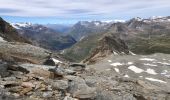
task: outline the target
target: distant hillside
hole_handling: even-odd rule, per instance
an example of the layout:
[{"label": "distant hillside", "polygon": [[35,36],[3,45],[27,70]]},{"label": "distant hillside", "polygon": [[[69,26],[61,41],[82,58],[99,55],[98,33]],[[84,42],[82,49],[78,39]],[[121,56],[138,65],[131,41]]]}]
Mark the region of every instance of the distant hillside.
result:
[{"label": "distant hillside", "polygon": [[34,46],[35,45],[37,45],[44,48],[52,50],[62,50],[67,48],[71,46],[75,43],[76,43],[76,40],[70,36],[66,35],[68,36],[62,36],[59,32],[58,34],[55,30],[51,29],[39,24],[22,23],[13,23],[12,25],[15,27],[20,34],[21,35],[26,38],[27,38],[32,41],[33,41]]},{"label": "distant hillside", "polygon": [[102,33],[98,34],[94,34],[87,37],[83,39],[79,42],[72,46],[71,48],[64,50],[64,53],[63,53],[66,57],[67,58],[73,61],[79,62],[83,60],[85,61],[83,62],[92,63],[96,61],[94,60],[96,60],[109,55],[111,54],[118,55],[125,54],[129,54],[129,50],[127,46],[124,41],[123,41],[118,37],[110,33]]},{"label": "distant hillside", "polygon": [[12,42],[21,42],[32,43],[30,42],[25,38],[21,36],[20,35],[15,28],[12,27],[9,23],[5,21],[1,18],[0,19],[0,36],[1,40]]},{"label": "distant hillside", "polygon": [[71,29],[72,25],[68,25],[54,24],[46,24],[45,26],[48,28],[52,29],[58,33],[60,33],[62,35],[68,35],[68,31]]},{"label": "distant hillside", "polygon": [[111,23],[104,22],[98,21],[90,21],[92,22],[86,21],[80,21],[74,25],[68,32],[69,36],[70,35],[78,41],[79,41],[84,38],[88,36],[89,35],[97,34],[98,33],[105,32],[111,24]]}]

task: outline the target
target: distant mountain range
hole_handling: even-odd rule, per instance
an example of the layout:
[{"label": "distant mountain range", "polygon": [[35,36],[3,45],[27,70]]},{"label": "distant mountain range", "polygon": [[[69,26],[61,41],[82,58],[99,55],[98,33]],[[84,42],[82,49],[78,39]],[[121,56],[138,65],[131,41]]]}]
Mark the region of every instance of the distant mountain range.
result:
[{"label": "distant mountain range", "polygon": [[[127,46],[129,50],[137,54],[149,54],[157,52],[166,53],[170,53],[170,38],[170,18],[168,15],[167,17],[153,16],[154,17],[146,18],[141,18],[139,17],[133,18],[127,21],[118,20],[116,21],[80,21],[73,25],[72,26],[58,25],[53,24],[43,25],[27,23],[18,23],[12,24],[22,36],[27,38],[32,41],[35,44],[50,50],[60,50],[67,49],[62,52],[66,57],[75,61],[80,61],[90,56],[91,53],[99,46],[98,44],[102,38],[103,40],[107,35],[112,34],[114,38],[123,40]],[[125,50],[126,49],[119,51],[115,51],[116,53],[121,54],[121,52]]]},{"label": "distant mountain range", "polygon": [[[88,27],[89,31],[83,30],[85,31],[83,31],[85,35],[79,35],[79,38],[84,38],[70,48],[65,50],[63,54],[67,56],[68,56],[69,59],[73,59],[75,61],[80,61],[86,58],[92,54],[91,52],[94,51],[98,44],[100,40],[109,34],[113,34],[116,38],[119,38],[125,42],[129,49],[131,51],[137,54],[149,54],[158,52],[161,53],[170,53],[170,17],[168,16],[166,17],[153,17],[146,19],[141,18],[137,17],[125,22],[120,22],[103,25],[103,27],[107,26],[107,28],[101,31],[97,30],[99,31],[93,33],[92,30],[95,28],[90,29],[92,26],[95,27],[97,26],[94,24],[86,24],[89,22],[83,23],[84,27],[80,21],[79,24],[75,24],[78,26],[76,27],[81,26],[81,27],[77,28],[78,29],[84,29],[85,26]],[[118,53],[119,54],[121,51],[118,52]],[[87,35],[86,36],[86,37],[83,36]],[[92,25],[91,27],[89,26]]]},{"label": "distant mountain range", "polygon": [[107,31],[107,30],[113,22],[112,21],[110,22],[93,21],[89,22],[91,21],[80,21],[74,25],[68,32],[69,36],[70,35],[78,41],[79,41],[88,36],[89,35],[90,35],[103,32]]},{"label": "distant mountain range", "polygon": [[19,33],[24,37],[28,39],[33,42],[34,45],[37,45],[44,48],[52,50],[62,50],[71,46],[75,43],[76,43],[76,40],[70,36],[69,35],[63,36],[62,34],[58,33],[54,30],[43,25],[38,24],[24,23],[12,23],[11,25],[17,29],[18,33]]},{"label": "distant mountain range", "polygon": [[12,42],[21,42],[32,43],[29,41],[25,38],[20,35],[19,34],[15,28],[14,28],[7,22],[1,18],[0,19],[0,41],[4,41],[5,43],[5,41]]}]

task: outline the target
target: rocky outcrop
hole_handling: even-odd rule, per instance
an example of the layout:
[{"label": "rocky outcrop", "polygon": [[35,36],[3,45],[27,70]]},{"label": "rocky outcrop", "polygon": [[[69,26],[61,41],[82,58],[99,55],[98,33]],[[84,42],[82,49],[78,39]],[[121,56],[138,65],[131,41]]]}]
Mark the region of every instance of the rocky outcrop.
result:
[{"label": "rocky outcrop", "polygon": [[12,62],[23,62],[38,63],[42,63],[48,56],[50,52],[47,50],[28,44],[24,43],[5,42],[0,42],[0,58],[5,61]]},{"label": "rocky outcrop", "polygon": [[118,38],[112,34],[108,35],[107,35],[103,37],[103,38],[99,40],[98,46],[91,52],[89,57],[88,57],[82,62],[86,63],[91,64],[89,63],[94,63],[99,60],[103,59],[103,58],[113,54],[114,55],[118,55],[129,54],[129,50],[127,46],[124,41],[119,38]]}]

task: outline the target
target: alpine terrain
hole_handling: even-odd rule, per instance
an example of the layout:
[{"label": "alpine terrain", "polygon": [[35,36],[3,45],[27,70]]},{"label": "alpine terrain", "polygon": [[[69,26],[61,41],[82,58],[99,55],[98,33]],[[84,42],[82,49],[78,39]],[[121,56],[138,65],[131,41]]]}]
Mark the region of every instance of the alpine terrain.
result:
[{"label": "alpine terrain", "polygon": [[[32,24],[27,22],[19,23],[9,23],[0,17],[0,100],[170,100],[170,16],[166,17],[161,17],[141,18],[137,17],[126,21],[80,21],[74,25],[67,26],[69,27],[50,24]],[[72,12],[80,12],[76,11],[72,10]],[[42,4],[44,2],[38,2]]]}]

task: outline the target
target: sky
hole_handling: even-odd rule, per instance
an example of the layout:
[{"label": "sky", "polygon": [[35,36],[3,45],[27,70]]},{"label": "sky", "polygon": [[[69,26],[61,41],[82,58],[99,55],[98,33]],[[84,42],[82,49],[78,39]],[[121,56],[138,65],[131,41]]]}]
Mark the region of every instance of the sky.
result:
[{"label": "sky", "polygon": [[86,21],[95,20],[106,20],[104,21],[117,19],[122,20],[126,20],[130,19],[134,17],[138,17],[147,18],[153,16],[169,16],[170,14],[170,0],[0,0],[0,16],[6,20],[10,22],[28,22],[46,24],[50,23],[53,24],[71,24],[76,22],[79,21],[88,20]]}]

